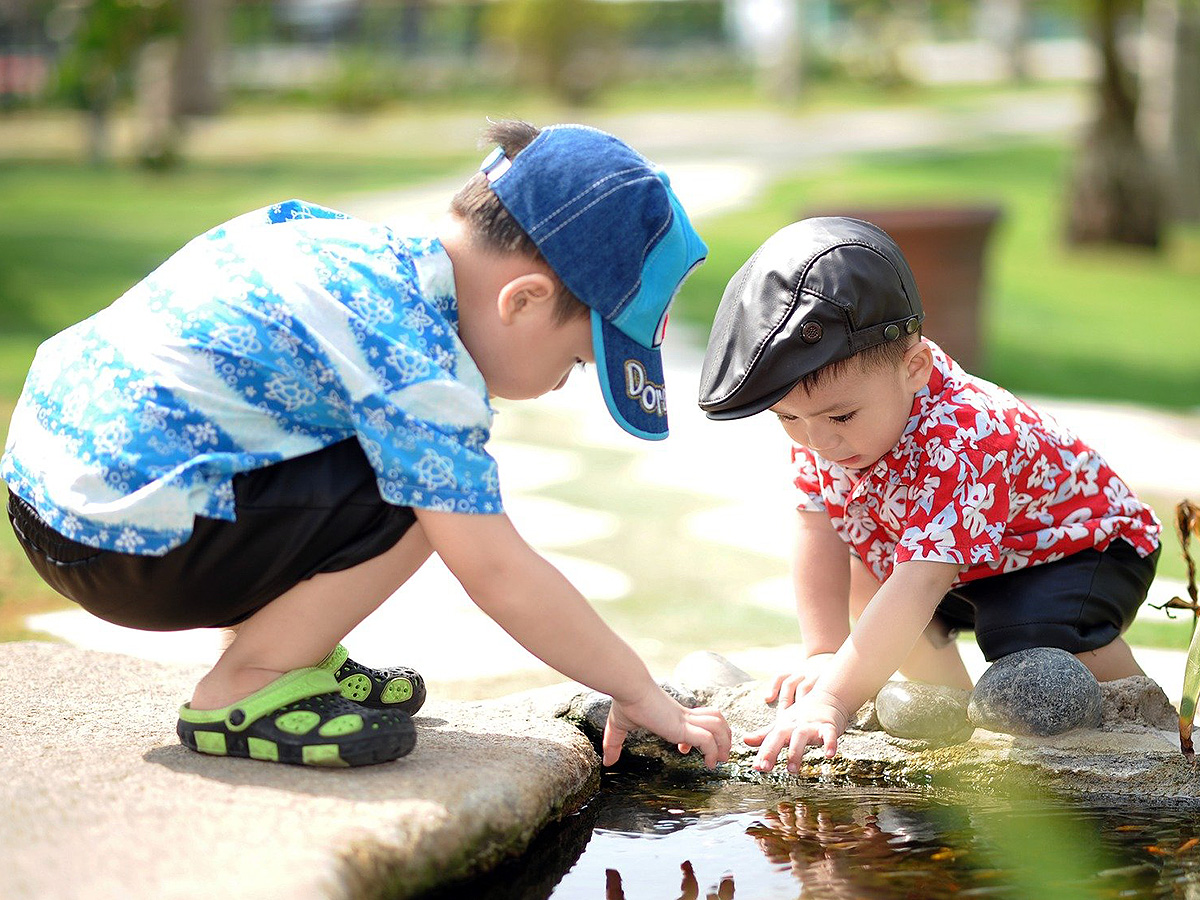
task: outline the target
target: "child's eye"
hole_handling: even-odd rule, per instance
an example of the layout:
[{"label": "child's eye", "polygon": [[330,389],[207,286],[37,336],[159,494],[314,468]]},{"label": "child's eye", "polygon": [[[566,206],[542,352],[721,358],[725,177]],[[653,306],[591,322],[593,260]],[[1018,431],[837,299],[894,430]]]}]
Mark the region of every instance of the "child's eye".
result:
[{"label": "child's eye", "polygon": [[856,410],[842,415],[830,417],[830,421],[840,424],[843,424],[849,421],[855,416],[857,411]]},{"label": "child's eye", "polygon": [[779,420],[783,422],[788,422],[795,421],[797,417],[780,413],[776,413]]}]

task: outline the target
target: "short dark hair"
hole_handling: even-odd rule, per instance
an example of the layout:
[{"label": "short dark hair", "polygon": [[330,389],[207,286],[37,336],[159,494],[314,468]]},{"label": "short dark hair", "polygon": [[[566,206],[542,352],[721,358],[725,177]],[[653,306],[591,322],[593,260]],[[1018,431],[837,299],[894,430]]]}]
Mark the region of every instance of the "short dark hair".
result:
[{"label": "short dark hair", "polygon": [[[467,225],[473,237],[485,249],[491,252],[521,254],[550,267],[532,240],[502,204],[483,173],[476,173],[452,198],[449,211]],[[502,147],[507,158],[512,159],[528,146],[541,132],[535,125],[519,120],[490,121],[481,138],[481,143]],[[558,290],[555,296],[556,320],[561,324],[587,315],[590,309],[570,291],[556,275]]]},{"label": "short dark hair", "polygon": [[894,366],[898,366],[906,353],[922,337],[919,327],[912,339],[887,341],[867,348],[851,356],[830,363],[804,375],[797,383],[807,394],[811,394],[822,383],[845,373],[855,361],[864,370]]}]

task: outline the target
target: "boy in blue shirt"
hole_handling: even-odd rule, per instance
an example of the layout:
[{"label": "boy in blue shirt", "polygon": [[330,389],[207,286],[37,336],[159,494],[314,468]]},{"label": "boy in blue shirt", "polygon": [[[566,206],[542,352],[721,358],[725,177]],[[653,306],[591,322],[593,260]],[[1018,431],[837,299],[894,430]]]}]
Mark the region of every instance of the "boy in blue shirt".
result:
[{"label": "boy in blue shirt", "polygon": [[178,736],[193,751],[301,764],[360,765],[403,757],[416,743],[411,717],[425,697],[420,676],[408,669],[375,670],[352,661],[339,641],[436,552],[482,609],[549,666],[615,698],[602,746],[605,763],[615,762],[627,731],[641,725],[686,748],[700,747],[709,766],[727,757],[731,734],[718,710],[687,710],[665,695],[630,648],[608,628],[566,579],[522,540],[503,513],[496,465],[485,449],[493,416],[488,398],[529,399],[564,385],[573,367],[595,360],[608,407],[620,425],[644,439],[667,435],[659,344],[672,296],[707,252],[661,172],[620,140],[590,128],[501,122],[485,134],[498,147],[452,201],[450,217],[437,236],[412,238],[297,200],[241,216],[195,239],[110,307],[41,346],[14,415],[0,474],[10,487],[9,518],[32,564],[50,585],[103,619],[146,630],[232,627],[234,639],[179,712]]}]

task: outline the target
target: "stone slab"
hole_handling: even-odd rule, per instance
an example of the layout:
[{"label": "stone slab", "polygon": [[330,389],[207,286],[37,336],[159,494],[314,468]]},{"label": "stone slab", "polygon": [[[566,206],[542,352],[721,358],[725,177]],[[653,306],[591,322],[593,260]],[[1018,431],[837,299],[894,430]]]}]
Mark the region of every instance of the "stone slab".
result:
[{"label": "stone slab", "polygon": [[[751,767],[758,750],[742,743],[742,736],[772,722],[776,711],[763,702],[764,682],[752,682],[705,691],[697,688],[695,702],[722,708],[735,737],[729,762],[717,767],[718,776],[772,784],[802,795],[810,781],[961,791],[999,796],[1049,795],[1072,800],[1128,800],[1148,804],[1200,806],[1200,769],[1180,752],[1177,730],[1171,727],[1176,713],[1154,681],[1141,676],[1106,684],[1101,728],[1080,728],[1054,737],[1019,737],[976,728],[965,743],[949,744],[895,737],[880,730],[869,703],[855,720],[861,724],[840,736],[836,757],[826,760],[820,747],[807,748],[797,774],[786,771],[786,752],[771,773],[758,773]],[[703,761],[695,751],[683,757],[674,747],[646,732],[634,731],[626,742],[626,752],[676,771],[703,772]],[[597,740],[604,697],[586,691],[558,707],[557,712]]]},{"label": "stone slab", "polygon": [[0,896],[10,900],[93,900],[214,896],[293,899],[401,897],[485,867],[523,848],[544,824],[573,811],[596,791],[600,763],[588,741],[572,726],[535,712],[520,696],[487,704],[430,702],[417,717],[418,743],[412,755],[392,763],[349,770],[321,770],[201,756],[180,746],[174,733],[177,709],[204,670],[43,643],[0,644],[0,774]]}]

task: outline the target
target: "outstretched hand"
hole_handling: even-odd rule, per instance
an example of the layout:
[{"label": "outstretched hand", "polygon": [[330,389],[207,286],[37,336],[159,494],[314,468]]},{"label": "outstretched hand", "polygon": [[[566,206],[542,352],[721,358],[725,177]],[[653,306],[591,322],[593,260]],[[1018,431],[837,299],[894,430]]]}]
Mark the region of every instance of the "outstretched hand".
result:
[{"label": "outstretched hand", "polygon": [[604,765],[613,765],[619,757],[623,743],[629,731],[642,726],[676,745],[681,753],[688,753],[694,746],[700,750],[709,769],[715,768],[716,764],[728,760],[732,739],[731,729],[720,710],[712,707],[688,709],[671,698],[654,684],[653,689],[637,700],[622,704],[613,699],[602,741],[602,756]]},{"label": "outstretched hand", "polygon": [[810,745],[824,746],[825,758],[831,758],[836,754],[838,738],[846,729],[849,717],[832,696],[821,692],[810,691],[792,705],[780,710],[773,724],[745,735],[743,739],[747,745],[760,748],[753,766],[758,772],[770,771],[774,766],[782,749],[788,747],[788,771],[794,773],[798,771],[805,749]]}]

